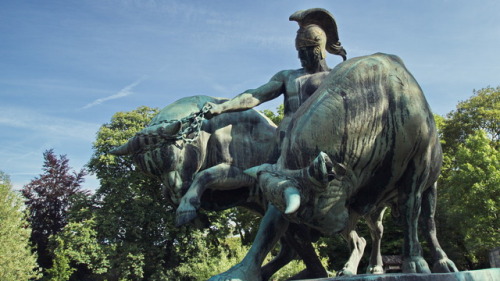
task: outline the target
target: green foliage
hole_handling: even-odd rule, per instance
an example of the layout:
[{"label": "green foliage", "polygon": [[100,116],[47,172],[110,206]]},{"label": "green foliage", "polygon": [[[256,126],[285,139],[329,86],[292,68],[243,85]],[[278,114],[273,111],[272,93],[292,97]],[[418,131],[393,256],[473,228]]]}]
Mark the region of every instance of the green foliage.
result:
[{"label": "green foliage", "polygon": [[[500,222],[498,216],[500,209],[500,152],[490,145],[491,141],[487,136],[486,132],[479,130],[467,137],[464,144],[459,144],[453,159],[447,161],[447,171],[442,178],[439,211],[443,218],[440,222],[443,226],[442,233],[448,237],[454,237],[446,245],[450,247],[457,256],[457,261],[462,268],[471,269],[488,267],[488,251],[497,246],[500,239]],[[447,158],[453,157],[448,154]]]},{"label": "green foliage", "polygon": [[71,222],[66,225],[61,232],[56,235],[51,237],[51,241],[54,246],[53,254],[54,254],[54,266],[46,271],[51,280],[56,280],[60,281],[69,280],[73,273],[79,268],[80,273],[84,272],[88,275],[94,276],[93,280],[98,280],[97,276],[106,272],[109,268],[109,264],[106,253],[107,247],[99,242],[97,238],[97,233],[95,229],[96,224],[94,219],[90,219],[79,222]]},{"label": "green foliage", "polygon": [[71,276],[76,269],[70,266],[70,258],[64,254],[64,240],[57,240],[58,248],[54,252],[55,256],[53,260],[53,264],[52,267],[46,270],[46,280],[55,281],[64,281],[69,280]]},{"label": "green foliage", "polygon": [[499,148],[500,134],[500,86],[494,88],[490,87],[484,88],[478,91],[474,91],[474,95],[469,99],[458,104],[457,109],[449,113],[442,128],[443,138],[444,143],[443,147],[446,152],[453,152],[459,144],[464,144],[467,137],[480,128],[486,132],[492,143],[497,149]]},{"label": "green foliage", "polygon": [[110,270],[105,274],[109,279],[120,280],[134,280],[146,278],[170,262],[177,262],[170,259],[171,255],[169,247],[173,247],[174,238],[167,228],[167,224],[173,222],[173,209],[162,199],[160,182],[134,170],[134,166],[130,157],[116,157],[108,153],[112,148],[125,142],[137,132],[145,127],[159,110],[145,107],[140,107],[134,111],[116,113],[112,118],[110,123],[102,126],[99,131],[94,146],[94,153],[88,165],[90,171],[96,174],[101,183],[100,188],[96,191],[94,199],[97,206],[94,211],[97,239],[108,244],[107,255]]},{"label": "green foliage", "polygon": [[145,127],[159,110],[146,107],[140,107],[130,112],[119,112],[113,116],[110,123],[101,126],[94,144],[94,154],[88,165],[90,171],[96,174],[101,183],[93,198],[95,206],[93,211],[97,240],[106,245],[106,258],[109,263],[109,270],[103,275],[106,279],[117,280],[179,280],[183,273],[178,271],[181,265],[201,262],[197,258],[205,249],[210,253],[210,257],[217,257],[221,248],[219,238],[224,238],[233,233],[228,224],[233,215],[228,212],[207,213],[211,223],[211,227],[203,231],[190,227],[175,228],[175,207],[162,196],[160,181],[135,170],[131,157],[117,157],[108,153],[111,149],[124,143],[137,132]]},{"label": "green foliage", "polygon": [[[244,258],[250,247],[242,245],[240,237],[231,237],[226,239],[219,245],[211,249],[198,246],[198,250],[196,254],[190,257],[182,264],[176,268],[167,272],[166,279],[160,280],[176,280],[183,281],[200,280],[198,281],[206,280],[215,274],[223,272],[227,270],[232,266],[238,263]],[[305,264],[300,260],[293,260],[273,275],[270,279],[276,281],[287,280],[305,269]],[[273,256],[271,253],[265,258],[264,264],[272,260]],[[325,257],[322,261],[325,267],[327,263]],[[201,239],[196,240],[201,242]]]},{"label": "green foliage", "polygon": [[500,181],[499,151],[500,123],[500,87],[494,88],[488,87],[475,92],[471,98],[458,104],[456,110],[449,113],[443,122],[438,122],[443,144],[444,158],[441,176],[439,181],[437,218],[439,235],[448,239],[441,240],[444,248],[460,269],[476,269],[488,267],[488,251],[497,246],[500,239],[500,222],[498,218],[499,209]]},{"label": "green foliage", "polygon": [[[296,260],[293,260],[282,268],[279,271],[272,275],[271,280],[276,281],[281,281],[288,280],[292,277],[304,270],[306,267],[302,260]],[[326,265],[326,262],[323,262],[324,265]]]},{"label": "green foliage", "polygon": [[23,210],[24,204],[20,196],[12,190],[12,188],[9,177],[4,172],[0,171],[0,280],[12,281],[21,280],[27,280],[40,277],[38,266],[36,263],[36,254],[32,253],[31,245],[29,241],[31,229],[27,221],[26,215]]},{"label": "green foliage", "polygon": [[[93,145],[94,153],[88,164],[89,171],[97,176],[103,185],[111,185],[117,178],[116,176],[122,172],[128,175],[134,172],[133,165],[130,157],[117,157],[109,153],[111,149],[124,143],[147,125],[153,117],[158,113],[158,109],[141,106],[135,110],[128,112],[118,112],[113,115],[110,123],[102,125],[97,134],[97,138]],[[98,192],[102,196],[106,196],[109,190],[101,188]]]},{"label": "green foliage", "polygon": [[251,245],[257,233],[261,218],[263,214],[258,214],[247,209],[240,207],[232,209],[229,213],[229,219],[235,224],[234,229],[233,235],[238,235],[241,239],[242,244],[247,246]]},{"label": "green foliage", "polygon": [[196,252],[191,255],[179,266],[167,272],[168,280],[190,281],[191,280],[206,280],[215,274],[223,272],[229,269],[231,266],[236,264],[243,259],[249,248],[250,247],[242,246],[238,238],[228,238],[223,242],[216,246],[211,248],[203,247],[203,237],[207,234],[199,233],[193,245],[196,248]]},{"label": "green foliage", "polygon": [[[271,280],[279,281],[284,280],[288,280],[292,277],[304,270],[306,267],[304,263],[301,259],[298,258],[293,260],[286,265],[273,275],[270,279]],[[325,240],[322,239],[313,245],[317,254],[320,258],[320,261],[325,268],[330,268],[330,263],[328,255],[322,253],[329,245],[325,244]],[[267,255],[264,264],[270,261],[274,258],[273,251]],[[328,272],[328,276],[335,276],[335,271]],[[278,245],[275,249],[277,254],[280,246],[282,245]]]},{"label": "green foliage", "polygon": [[284,117],[284,106],[285,105],[281,104],[276,108],[276,113],[270,110],[266,109],[262,111],[262,113],[277,125],[279,125]]}]

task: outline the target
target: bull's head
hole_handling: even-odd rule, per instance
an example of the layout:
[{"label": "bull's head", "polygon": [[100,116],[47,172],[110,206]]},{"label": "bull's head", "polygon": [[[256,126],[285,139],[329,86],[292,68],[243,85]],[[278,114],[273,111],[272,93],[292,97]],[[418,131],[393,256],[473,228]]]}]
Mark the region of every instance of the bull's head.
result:
[{"label": "bull's head", "polygon": [[149,148],[157,144],[163,138],[171,138],[175,135],[180,131],[182,125],[180,121],[165,123],[149,127],[146,128],[127,141],[128,142],[111,150],[110,153],[119,156],[136,154]]},{"label": "bull's head", "polygon": [[191,143],[186,143],[177,138],[182,128],[182,123],[179,121],[165,122],[147,127],[128,140],[128,142],[110,151],[110,153],[118,156],[125,155],[131,155],[136,166],[141,171],[154,176],[160,179],[164,186],[163,190],[166,196],[173,204],[178,205],[181,197],[189,185],[192,179],[192,175],[200,168],[203,156],[199,138]]},{"label": "bull's head", "polygon": [[[258,179],[259,185],[266,199],[284,213],[288,215],[292,218],[296,217],[300,220],[305,220],[316,212],[309,210],[301,210],[301,205],[312,207],[311,202],[321,198],[331,198],[329,195],[329,187],[332,182],[341,180],[346,172],[345,168],[340,164],[332,162],[326,153],[321,152],[312,162],[308,167],[298,170],[294,170],[280,169],[275,165],[266,164],[246,170],[246,173]],[[335,200],[338,196],[333,199],[336,202],[328,202],[328,200],[314,207],[326,209],[336,204],[338,200]]]}]

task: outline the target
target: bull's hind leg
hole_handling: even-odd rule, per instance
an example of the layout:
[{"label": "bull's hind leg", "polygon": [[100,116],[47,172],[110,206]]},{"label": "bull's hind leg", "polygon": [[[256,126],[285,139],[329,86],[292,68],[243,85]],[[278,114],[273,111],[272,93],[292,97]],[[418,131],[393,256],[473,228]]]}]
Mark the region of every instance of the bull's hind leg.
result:
[{"label": "bull's hind leg", "polygon": [[385,211],[388,207],[381,207],[376,209],[373,213],[369,214],[365,219],[369,227],[372,241],[372,246],[369,265],[365,273],[372,274],[383,274],[384,272],[382,259],[381,252],[381,241],[383,233],[383,218]]},{"label": "bull's hind leg", "polygon": [[436,226],[434,216],[436,208],[437,192],[436,183],[435,183],[423,193],[422,210],[420,219],[421,227],[421,232],[426,238],[428,242],[432,255],[434,259],[433,272],[438,273],[454,272],[458,272],[458,270],[454,263],[448,258],[446,254],[442,249],[437,238],[436,231]]},{"label": "bull's hind leg", "polygon": [[426,178],[424,175],[427,173],[427,169],[424,163],[415,163],[413,160],[408,166],[403,179],[399,188],[399,209],[402,216],[402,222],[404,234],[403,253],[403,261],[402,268],[404,273],[429,273],[431,272],[426,261],[422,258],[422,249],[418,237],[418,222],[421,209],[422,195]]}]

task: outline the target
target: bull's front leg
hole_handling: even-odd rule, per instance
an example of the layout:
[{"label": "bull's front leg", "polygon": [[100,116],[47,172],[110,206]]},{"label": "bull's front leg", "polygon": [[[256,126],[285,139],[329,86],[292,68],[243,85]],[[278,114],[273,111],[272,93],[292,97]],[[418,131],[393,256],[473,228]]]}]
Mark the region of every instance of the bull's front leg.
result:
[{"label": "bull's front leg", "polygon": [[355,230],[356,224],[360,216],[353,212],[354,213],[350,214],[349,221],[347,227],[341,233],[344,239],[348,242],[351,252],[349,259],[342,269],[337,272],[337,276],[349,276],[357,274],[357,269],[360,261],[363,255],[366,245],[366,241],[363,237],[359,237],[359,236]]},{"label": "bull's front leg", "polygon": [[328,273],[322,264],[312,244],[311,230],[303,225],[294,224],[290,224],[287,233],[285,234],[285,238],[288,244],[294,248],[302,259],[305,265],[306,265],[306,269],[291,277],[289,280],[297,280],[319,278],[328,277]]},{"label": "bull's front leg", "polygon": [[278,255],[265,265],[261,269],[261,275],[262,281],[270,280],[273,274],[290,262],[292,260],[298,257],[296,250],[290,245],[286,242],[285,238],[282,237],[280,241],[281,246]]},{"label": "bull's front leg", "polygon": [[283,216],[280,211],[270,204],[269,204],[268,209],[260,224],[256,237],[248,253],[242,261],[225,272],[210,278],[209,281],[261,281],[261,265],[269,252],[270,252],[287,229],[289,223]]},{"label": "bull's front leg", "polygon": [[209,188],[223,190],[234,189],[245,186],[250,186],[255,184],[255,180],[251,177],[243,173],[243,171],[237,167],[223,163],[198,172],[194,178],[192,183],[187,191],[180,200],[180,204],[176,212],[176,225],[179,226],[187,223],[197,217],[197,211],[200,206],[200,200],[205,190]]}]

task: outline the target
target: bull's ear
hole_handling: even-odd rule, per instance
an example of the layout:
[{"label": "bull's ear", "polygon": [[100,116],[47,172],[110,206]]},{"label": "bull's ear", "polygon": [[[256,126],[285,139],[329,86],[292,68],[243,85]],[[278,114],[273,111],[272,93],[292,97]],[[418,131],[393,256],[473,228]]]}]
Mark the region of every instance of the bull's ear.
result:
[{"label": "bull's ear", "polygon": [[336,179],[341,180],[346,174],[346,170],[345,166],[339,163],[332,161],[330,157],[324,152],[320,152],[318,156],[313,162],[309,169],[309,174],[321,183],[326,184]]},{"label": "bull's ear", "polygon": [[308,173],[310,178],[316,181],[321,185],[327,185],[330,181],[334,179],[333,174],[333,169],[332,171],[333,164],[328,155],[324,152],[320,152],[318,156],[314,159],[308,169]]}]

